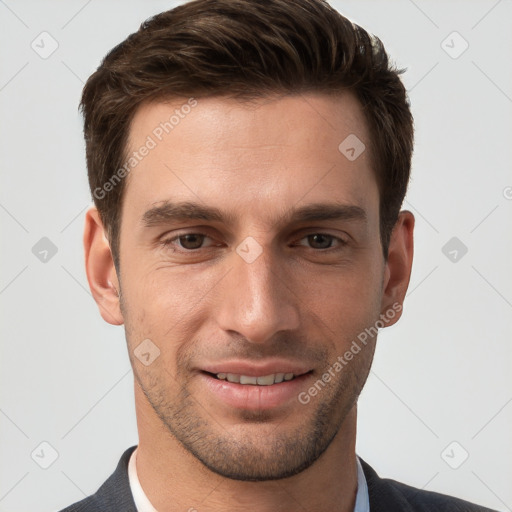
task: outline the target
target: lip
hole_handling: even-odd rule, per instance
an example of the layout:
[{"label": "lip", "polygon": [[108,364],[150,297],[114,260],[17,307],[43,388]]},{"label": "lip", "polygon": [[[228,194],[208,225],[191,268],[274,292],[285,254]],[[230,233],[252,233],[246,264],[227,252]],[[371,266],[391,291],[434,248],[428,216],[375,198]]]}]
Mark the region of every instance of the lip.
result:
[{"label": "lip", "polygon": [[207,364],[199,368],[201,371],[213,374],[224,373],[230,373],[249,376],[264,376],[277,373],[292,373],[296,376],[300,376],[311,371],[311,369],[299,363],[294,363],[289,361],[276,359],[259,363],[249,362],[237,360],[221,362],[222,363]]},{"label": "lip", "polygon": [[[289,381],[284,381],[280,383],[265,386],[263,385],[240,384],[218,379],[205,371],[201,371],[198,375],[201,387],[206,388],[206,394],[211,396],[214,402],[220,402],[231,409],[254,411],[272,410],[286,405],[297,400],[300,392],[306,389],[306,382],[313,374],[309,371]],[[256,375],[265,375],[265,373],[260,373]],[[242,375],[247,375],[247,373],[242,373]],[[278,372],[268,372],[267,374]]]}]

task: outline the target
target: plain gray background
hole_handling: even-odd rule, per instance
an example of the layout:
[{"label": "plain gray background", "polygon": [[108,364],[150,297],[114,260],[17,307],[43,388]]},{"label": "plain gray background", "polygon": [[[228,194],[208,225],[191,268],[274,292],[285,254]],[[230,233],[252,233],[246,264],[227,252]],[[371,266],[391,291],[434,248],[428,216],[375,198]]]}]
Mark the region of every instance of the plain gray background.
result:
[{"label": "plain gray background", "polygon": [[[512,2],[508,1],[358,1],[331,2],[344,14],[381,38],[398,66],[409,68],[403,79],[408,90],[416,125],[416,142],[410,189],[403,207],[415,213],[415,260],[402,320],[395,326],[381,331],[373,368],[359,403],[358,453],[382,475],[422,488],[452,494],[500,510],[512,510],[512,437],[511,335],[512,331],[512,175],[510,165],[512,154]],[[55,511],[95,491],[114,469],[123,450],[138,442],[133,401],[133,378],[125,346],[124,329],[103,323],[88,289],[83,262],[82,235],[84,212],[91,202],[87,184],[81,123],[77,107],[83,84],[109,50],[137,28],[145,18],[182,2],[73,0],[65,2],[0,0],[0,152],[1,164],[0,217],[2,236],[0,294],[2,338],[0,414],[0,511]],[[48,248],[47,237],[58,251],[41,261],[41,247]],[[59,43],[53,54],[40,56]]]}]

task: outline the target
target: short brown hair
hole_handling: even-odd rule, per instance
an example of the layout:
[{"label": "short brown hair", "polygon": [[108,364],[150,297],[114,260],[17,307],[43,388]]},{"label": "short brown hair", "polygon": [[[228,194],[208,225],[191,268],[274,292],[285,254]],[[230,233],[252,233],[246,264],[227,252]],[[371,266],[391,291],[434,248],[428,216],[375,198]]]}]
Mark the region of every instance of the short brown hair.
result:
[{"label": "short brown hair", "polygon": [[84,131],[89,182],[94,201],[107,232],[115,264],[119,271],[119,236],[124,180],[99,197],[95,191],[102,188],[125,162],[130,124],[136,110],[143,102],[184,97],[226,96],[242,100],[278,94],[299,94],[313,92],[329,94],[352,90],[361,104],[369,130],[372,162],[380,194],[380,234],[384,256],[387,260],[390,237],[408,186],[413,145],[413,121],[405,89],[399,76],[403,71],[392,66],[381,41],[344,17],[322,0],[195,0],[147,19],[139,29],[107,54],[96,71],[90,76],[84,88],[80,106],[84,116]]}]

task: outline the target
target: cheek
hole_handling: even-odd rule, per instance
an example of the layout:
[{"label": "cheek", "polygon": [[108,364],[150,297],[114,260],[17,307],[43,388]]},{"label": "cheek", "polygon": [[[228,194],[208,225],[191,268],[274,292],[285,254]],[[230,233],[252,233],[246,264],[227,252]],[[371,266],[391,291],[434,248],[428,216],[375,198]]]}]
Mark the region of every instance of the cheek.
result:
[{"label": "cheek", "polygon": [[381,277],[381,272],[375,264],[372,270],[369,265],[351,265],[350,267],[334,269],[328,269],[324,272],[320,271],[313,276],[304,276],[308,284],[303,296],[311,306],[320,307],[318,311],[326,313],[327,317],[334,318],[341,313],[350,313],[355,317],[363,317],[371,311],[377,310],[380,303]]},{"label": "cheek", "polygon": [[176,354],[182,345],[194,338],[206,312],[207,296],[218,279],[204,272],[194,272],[191,268],[183,269],[162,267],[147,270],[143,273],[139,267],[138,274],[133,273],[123,282],[124,312],[126,336],[132,352],[143,339],[150,339],[157,345],[160,351],[159,359],[170,369],[176,365]]},{"label": "cheek", "polygon": [[149,321],[158,318],[159,322],[166,325],[177,321],[185,315],[187,311],[192,313],[199,305],[202,299],[214,285],[215,281],[214,272],[208,272],[188,266],[181,268],[163,263],[159,263],[152,268],[144,269],[138,268],[131,274],[130,279],[126,284],[126,290],[130,303],[136,308],[146,308],[146,316]]},{"label": "cheek", "polygon": [[367,266],[364,271],[357,269],[340,272],[332,272],[317,276],[314,281],[311,281],[304,293],[302,316],[304,320],[304,328],[316,331],[330,341],[331,350],[342,353],[360,333],[373,324],[379,316],[381,296],[379,272],[370,272]]}]

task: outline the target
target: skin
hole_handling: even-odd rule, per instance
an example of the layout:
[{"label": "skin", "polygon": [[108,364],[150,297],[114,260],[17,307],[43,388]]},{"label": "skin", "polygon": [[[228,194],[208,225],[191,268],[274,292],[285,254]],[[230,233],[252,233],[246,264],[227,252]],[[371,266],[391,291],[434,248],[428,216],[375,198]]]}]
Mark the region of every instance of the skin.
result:
[{"label": "skin", "polygon": [[[229,407],[206,388],[198,369],[207,363],[236,358],[246,361],[260,361],[275,357],[300,362],[312,370],[300,386],[306,392],[351,345],[357,336],[404,299],[412,267],[414,215],[402,210],[393,232],[387,262],[383,257],[379,231],[379,194],[370,156],[371,143],[359,103],[350,93],[334,97],[314,94],[269,98],[246,104],[224,98],[204,98],[127,176],[120,231],[120,276],[116,271],[100,218],[94,206],[87,212],[84,239],[88,282],[104,320],[115,325],[124,324],[134,377],[138,429],[137,472],[146,495],[159,512],[183,510],[320,511],[353,511],[357,486],[355,451],[357,400],[371,367],[376,338],[370,338],[360,352],[305,405],[294,399],[273,409],[252,411]],[[234,214],[231,222],[195,220],[167,221],[145,226],[141,219],[148,209],[168,201],[193,201]],[[139,149],[153,129],[185,103],[186,99],[140,106],[131,124],[129,150]],[[284,216],[294,209],[311,204],[334,202],[358,206],[366,212],[366,220],[316,220],[290,224]],[[349,161],[337,147],[351,133],[366,144],[366,149],[355,161]],[[148,338],[161,353],[148,367],[133,355],[137,346]],[[262,253],[249,264],[235,250],[249,235],[258,243]],[[161,242],[185,233],[206,233],[206,238],[178,239],[165,247]],[[400,310],[385,325],[393,325],[401,316]]]}]

